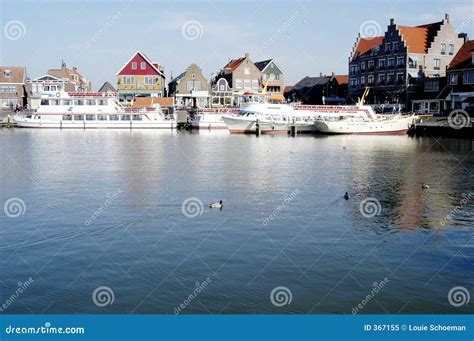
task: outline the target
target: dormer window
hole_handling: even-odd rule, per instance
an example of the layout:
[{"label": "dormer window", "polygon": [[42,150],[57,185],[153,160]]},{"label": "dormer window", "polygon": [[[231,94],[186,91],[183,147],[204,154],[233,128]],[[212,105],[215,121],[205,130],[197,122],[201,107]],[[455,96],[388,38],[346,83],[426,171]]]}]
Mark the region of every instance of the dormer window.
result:
[{"label": "dormer window", "polygon": [[11,70],[4,70],[4,76],[7,77],[11,77]]}]

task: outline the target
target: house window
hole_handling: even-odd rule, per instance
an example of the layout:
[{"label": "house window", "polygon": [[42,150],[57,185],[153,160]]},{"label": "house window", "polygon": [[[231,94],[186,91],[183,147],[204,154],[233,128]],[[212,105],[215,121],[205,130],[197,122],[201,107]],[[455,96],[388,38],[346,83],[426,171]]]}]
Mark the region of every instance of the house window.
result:
[{"label": "house window", "polygon": [[201,81],[194,81],[194,90],[197,91],[201,91]]},{"label": "house window", "polygon": [[391,57],[392,58],[388,58],[388,66],[391,67],[389,66],[394,66],[395,64],[395,58]]},{"label": "house window", "polygon": [[450,85],[457,85],[458,83],[458,74],[451,74],[450,79]]},{"label": "house window", "polygon": [[434,59],[434,70],[440,70],[440,59]]},{"label": "house window", "polygon": [[134,77],[132,76],[124,76],[123,79],[123,84],[126,85],[133,85],[134,83]]},{"label": "house window", "polygon": [[76,75],[71,75],[72,80],[74,81],[78,81],[78,76]]},{"label": "house window", "polygon": [[250,89],[251,87],[251,79],[244,79],[244,88],[246,89]]},{"label": "house window", "polygon": [[474,71],[470,71],[468,72],[464,72],[463,79],[463,83],[466,84],[474,84]]},{"label": "house window", "polygon": [[404,64],[404,57],[402,56],[398,56],[397,59],[397,65],[399,66],[403,66]]},{"label": "house window", "polygon": [[369,60],[368,63],[368,67],[369,69],[374,68],[374,60]]},{"label": "house window", "polygon": [[278,74],[275,74],[275,80],[280,80],[280,74],[276,73]]},{"label": "house window", "polygon": [[409,68],[417,68],[417,63],[418,59],[415,57],[409,56],[408,60]]},{"label": "house window", "polygon": [[454,44],[449,44],[449,55],[453,55],[454,53]]},{"label": "house window", "polygon": [[373,75],[369,75],[368,78],[368,84],[371,85],[374,83],[374,77]]},{"label": "house window", "polygon": [[389,73],[387,76],[387,80],[389,84],[393,84],[394,83],[394,79],[395,75],[393,73]]},{"label": "house window", "polygon": [[268,76],[266,75],[268,74],[263,74],[262,78],[264,82],[265,81],[266,81]]},{"label": "house window", "polygon": [[360,67],[361,70],[365,70],[365,64],[366,66],[365,62],[361,62]]},{"label": "house window", "polygon": [[444,55],[446,54],[446,45],[447,44],[443,43],[441,45],[441,54]]},{"label": "house window", "polygon": [[379,74],[378,77],[378,83],[380,84],[384,84],[385,82],[385,74]]},{"label": "house window", "polygon": [[145,62],[141,62],[140,65],[141,70],[145,70],[146,68],[146,63]]},{"label": "house window", "polygon": [[253,89],[257,89],[258,91],[259,87],[259,84],[258,79],[252,79],[252,87]]},{"label": "house window", "polygon": [[244,67],[244,74],[246,75],[250,75],[251,74],[251,70],[250,67]]},{"label": "house window", "polygon": [[385,43],[385,50],[386,52],[390,51],[390,48],[391,44],[389,43]]},{"label": "house window", "polygon": [[243,80],[241,79],[236,79],[236,89],[242,89],[243,87]]},{"label": "house window", "polygon": [[131,65],[132,70],[136,70],[137,68],[137,62],[132,62]]},{"label": "house window", "polygon": [[147,85],[154,85],[155,83],[155,77],[153,76],[145,76],[144,81],[146,86]]},{"label": "house window", "polygon": [[404,73],[397,73],[397,79],[398,83],[403,83],[404,81]]},{"label": "house window", "polygon": [[398,48],[398,42],[393,42],[392,44],[392,48],[395,52]]},{"label": "house window", "polygon": [[4,76],[7,77],[11,77],[11,70],[4,70]]},{"label": "house window", "polygon": [[379,67],[381,68],[385,67],[385,59],[379,59]]},{"label": "house window", "polygon": [[361,86],[362,85],[366,84],[365,83],[365,76],[361,76],[360,79]]},{"label": "house window", "polygon": [[187,88],[186,86],[187,92],[191,92],[193,89],[193,81],[191,80],[189,81],[187,81]]}]

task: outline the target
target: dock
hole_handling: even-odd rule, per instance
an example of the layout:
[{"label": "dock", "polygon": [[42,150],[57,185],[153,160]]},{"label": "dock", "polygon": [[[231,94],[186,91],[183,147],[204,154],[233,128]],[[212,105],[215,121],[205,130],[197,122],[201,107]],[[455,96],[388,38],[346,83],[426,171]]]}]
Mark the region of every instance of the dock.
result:
[{"label": "dock", "polygon": [[457,129],[450,125],[447,117],[433,117],[429,118],[423,118],[420,122],[415,125],[411,132],[411,135],[418,136],[448,137],[470,138],[474,138],[474,128],[473,124],[474,118],[471,118],[470,123],[465,126],[461,127]]}]

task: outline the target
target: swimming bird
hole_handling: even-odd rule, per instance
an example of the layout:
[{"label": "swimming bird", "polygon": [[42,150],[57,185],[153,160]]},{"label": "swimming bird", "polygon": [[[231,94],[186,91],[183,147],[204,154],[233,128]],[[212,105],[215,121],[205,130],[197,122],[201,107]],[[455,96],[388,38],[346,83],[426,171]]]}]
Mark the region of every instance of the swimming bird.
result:
[{"label": "swimming bird", "polygon": [[217,208],[222,209],[223,205],[223,201],[221,199],[219,202],[215,202],[210,204],[209,207],[212,208]]},{"label": "swimming bird", "polygon": [[345,200],[349,200],[350,198],[350,197],[348,193],[349,192],[345,192],[344,198]]},{"label": "swimming bird", "polygon": [[429,189],[430,188],[429,185],[428,185],[424,183],[422,183],[422,187],[421,185],[422,189]]}]

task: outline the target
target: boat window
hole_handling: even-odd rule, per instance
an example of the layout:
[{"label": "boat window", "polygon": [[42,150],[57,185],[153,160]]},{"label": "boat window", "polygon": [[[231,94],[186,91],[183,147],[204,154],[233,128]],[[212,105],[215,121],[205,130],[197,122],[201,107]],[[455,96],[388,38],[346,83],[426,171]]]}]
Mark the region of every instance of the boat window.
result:
[{"label": "boat window", "polygon": [[71,104],[71,100],[63,100],[62,104],[63,102],[63,106],[64,105],[70,106]]},{"label": "boat window", "polygon": [[26,117],[27,119],[31,119],[32,117],[32,115],[27,115]]},{"label": "boat window", "polygon": [[41,105],[49,105],[49,100],[45,99],[42,99],[41,101]]},{"label": "boat window", "polygon": [[98,115],[97,118],[99,121],[107,121],[107,115]]},{"label": "boat window", "polygon": [[110,115],[109,118],[109,120],[114,121],[120,120],[119,119],[118,115]]},{"label": "boat window", "polygon": [[89,105],[96,105],[96,101],[94,100],[86,100],[86,104]]},{"label": "boat window", "polygon": [[74,100],[74,104],[77,105],[84,105],[84,100],[80,99],[81,100]]},{"label": "boat window", "polygon": [[130,115],[122,115],[121,118],[122,121],[129,121],[130,119]]},{"label": "boat window", "polygon": [[101,99],[99,100],[98,101],[98,105],[107,105],[107,100]]},{"label": "boat window", "polygon": [[72,116],[70,115],[62,115],[62,120],[69,121],[73,120],[72,119]]},{"label": "boat window", "polygon": [[86,120],[90,121],[95,120],[95,115],[86,115]]},{"label": "boat window", "polygon": [[60,103],[60,101],[58,100],[51,100],[50,103],[50,105],[59,105]]},{"label": "boat window", "polygon": [[75,121],[83,121],[84,119],[84,115],[75,115],[73,116],[74,120]]},{"label": "boat window", "polygon": [[142,120],[142,116],[140,115],[133,115],[132,118],[132,120],[140,121]]}]

